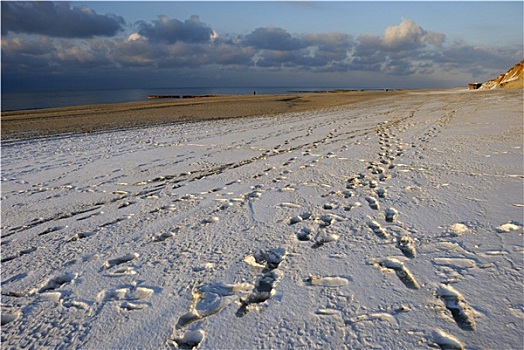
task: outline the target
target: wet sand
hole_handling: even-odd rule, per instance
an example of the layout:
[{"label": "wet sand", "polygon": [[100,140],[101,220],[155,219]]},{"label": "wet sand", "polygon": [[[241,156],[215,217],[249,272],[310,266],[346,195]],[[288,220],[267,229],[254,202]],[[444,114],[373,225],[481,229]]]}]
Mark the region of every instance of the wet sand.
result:
[{"label": "wet sand", "polygon": [[74,133],[86,133],[183,122],[255,116],[268,116],[286,113],[301,112],[345,105],[402,93],[397,91],[343,91],[345,92],[313,93],[300,93],[285,95],[241,95],[237,96],[229,95],[183,99],[154,99],[137,102],[66,107],[7,112],[3,112],[1,118],[1,140],[16,139],[24,139]]}]

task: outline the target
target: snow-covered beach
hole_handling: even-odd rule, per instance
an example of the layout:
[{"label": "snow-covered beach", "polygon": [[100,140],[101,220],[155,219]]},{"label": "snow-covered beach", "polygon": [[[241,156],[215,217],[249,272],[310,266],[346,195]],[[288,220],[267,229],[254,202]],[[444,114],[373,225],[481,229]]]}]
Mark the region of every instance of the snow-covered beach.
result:
[{"label": "snow-covered beach", "polygon": [[324,109],[271,116],[216,120],[3,142],[2,152],[2,348],[141,349],[329,349],[516,349],[524,346],[523,253],[523,90],[451,91],[413,92]]}]

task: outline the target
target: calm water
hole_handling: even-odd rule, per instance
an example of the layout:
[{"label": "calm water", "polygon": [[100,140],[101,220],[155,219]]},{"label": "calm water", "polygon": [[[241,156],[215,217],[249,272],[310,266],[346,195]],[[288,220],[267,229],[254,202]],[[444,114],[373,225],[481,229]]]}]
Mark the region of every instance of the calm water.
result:
[{"label": "calm water", "polygon": [[129,89],[107,90],[65,91],[35,92],[2,92],[1,99],[1,110],[5,111],[70,106],[91,104],[114,103],[122,102],[143,101],[147,100],[147,95],[173,95],[177,96],[184,95],[230,94],[240,95],[245,94],[253,94],[254,89],[257,94],[284,94],[294,90],[308,91],[321,90],[333,90],[326,88],[281,87],[252,87],[248,88],[171,88],[149,89]]}]

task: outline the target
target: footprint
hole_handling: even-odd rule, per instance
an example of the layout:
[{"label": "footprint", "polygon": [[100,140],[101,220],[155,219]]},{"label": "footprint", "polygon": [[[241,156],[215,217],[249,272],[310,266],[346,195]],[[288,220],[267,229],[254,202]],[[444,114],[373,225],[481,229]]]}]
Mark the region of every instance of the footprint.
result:
[{"label": "footprint", "polygon": [[22,314],[20,310],[19,310],[12,312],[5,310],[5,308],[2,309],[1,318],[1,326],[3,326],[7,324],[17,320],[21,315]]},{"label": "footprint", "polygon": [[515,221],[511,221],[496,228],[496,231],[499,233],[508,233],[512,231],[517,231],[522,228],[522,227],[523,226]]},{"label": "footprint", "polygon": [[238,294],[248,293],[253,289],[253,285],[247,283],[235,284],[209,283],[192,290],[192,303],[189,308],[189,312],[180,317],[175,328],[180,329],[191,323],[201,319],[215,314],[219,312],[234,301],[234,296]]},{"label": "footprint", "polygon": [[203,224],[207,224],[218,223],[220,220],[220,218],[216,216],[206,217],[202,222]]},{"label": "footprint", "polygon": [[375,164],[373,164],[367,169],[370,169],[372,174],[376,175],[385,173],[385,169],[382,167]]},{"label": "footprint", "polygon": [[105,290],[101,292],[100,291],[99,296],[108,301],[115,300],[124,301],[119,305],[121,309],[129,311],[140,310],[151,306],[151,304],[143,300],[148,298],[156,292],[153,289],[145,287],[137,287],[136,282],[132,282],[134,283],[129,287],[115,289],[106,294]]},{"label": "footprint", "polygon": [[154,209],[149,212],[150,214],[157,213],[161,213],[165,212],[176,211],[177,209],[177,207],[173,204],[169,204],[171,205],[168,205],[157,208]]},{"label": "footprint", "polygon": [[292,217],[289,222],[289,225],[293,225],[308,219],[310,218],[312,214],[308,212],[307,212],[300,215]]},{"label": "footprint", "polygon": [[396,220],[398,216],[398,212],[396,209],[392,208],[389,208],[385,210],[385,219],[386,221],[391,223],[395,221],[397,221]]},{"label": "footprint", "polygon": [[371,209],[378,210],[380,208],[379,204],[376,199],[376,198],[370,196],[366,196],[365,198],[369,205]]},{"label": "footprint", "polygon": [[307,228],[302,228],[302,230],[296,234],[298,240],[301,241],[307,241],[311,240],[311,236],[312,232],[311,229]]},{"label": "footprint", "polygon": [[150,306],[150,304],[149,303],[139,302],[131,302],[125,301],[119,306],[123,309],[125,309],[129,311],[140,310]]},{"label": "footprint", "polygon": [[317,218],[315,218],[315,222],[322,228],[324,228],[330,226],[336,221],[341,222],[345,220],[346,219],[342,217],[337,215],[331,214],[326,214],[328,215],[323,215]]},{"label": "footprint", "polygon": [[164,241],[175,236],[175,232],[170,231],[168,232],[164,232],[156,235],[152,238],[153,242],[159,242]]},{"label": "footprint", "polygon": [[54,226],[56,227],[51,227],[38,234],[38,236],[42,236],[47,234],[50,233],[58,231],[63,229],[67,227],[65,226]]},{"label": "footprint", "polygon": [[278,206],[282,208],[301,208],[301,206],[297,204],[294,203],[284,202],[278,205]]},{"label": "footprint", "polygon": [[432,260],[434,264],[441,266],[445,266],[460,270],[465,269],[473,268],[477,266],[475,260],[463,258],[433,258]]},{"label": "footprint", "polygon": [[351,190],[355,189],[360,185],[360,181],[358,177],[353,177],[349,179],[348,178],[348,182],[346,186],[347,189],[351,189]]},{"label": "footprint", "polygon": [[398,328],[399,324],[398,320],[391,313],[383,312],[378,312],[374,313],[366,314],[356,316],[346,320],[343,322],[347,325],[352,325],[361,322],[365,322],[370,321],[374,323],[377,322],[383,322],[387,323],[396,328]]},{"label": "footprint", "polygon": [[109,269],[115,266],[120,264],[125,263],[139,257],[139,253],[130,253],[120,257],[106,261],[103,265],[102,270]]},{"label": "footprint", "polygon": [[79,275],[75,273],[66,273],[64,274],[56,277],[49,280],[46,285],[44,285],[41,289],[40,287],[39,293],[42,293],[47,291],[51,291],[57,289],[63,285],[72,281]]},{"label": "footprint", "polygon": [[259,190],[255,190],[245,195],[245,198],[248,200],[253,200],[258,199],[262,197],[263,190],[257,189]]},{"label": "footprint", "polygon": [[420,286],[408,268],[404,266],[402,262],[396,259],[392,258],[387,258],[379,262],[379,265],[384,267],[390,269],[394,270],[397,276],[400,280],[405,286],[411,289],[420,289]]},{"label": "footprint", "polygon": [[112,299],[123,300],[140,300],[145,299],[154,294],[154,290],[150,288],[142,287],[130,286],[132,287],[116,289],[110,293],[109,297]]},{"label": "footprint", "polygon": [[346,211],[350,211],[355,208],[361,207],[363,205],[360,202],[356,201],[348,203],[348,205],[344,207],[345,212]]},{"label": "footprint", "polygon": [[9,256],[6,257],[1,259],[0,262],[1,263],[7,262],[15,259],[24,255],[30,254],[38,249],[37,247],[34,247],[23,250],[22,250],[17,254]]},{"label": "footprint", "polygon": [[0,263],[4,263],[15,259],[19,257],[20,255],[18,254],[16,255],[12,255],[5,257],[0,260]]},{"label": "footprint", "polygon": [[131,201],[127,201],[122,203],[118,206],[118,209],[126,208],[127,207],[136,203],[137,202]]},{"label": "footprint", "polygon": [[416,250],[414,244],[414,242],[412,238],[408,236],[402,236],[398,239],[397,243],[397,246],[406,257],[411,258],[415,258],[416,256]]},{"label": "footprint", "polygon": [[103,228],[109,226],[114,225],[127,219],[128,218],[117,218],[117,219],[110,221],[100,225],[100,228]]},{"label": "footprint", "polygon": [[119,277],[129,275],[135,275],[139,273],[133,268],[131,267],[123,267],[118,269],[117,269],[112,272],[108,273],[107,276],[115,277]]},{"label": "footprint", "polygon": [[199,344],[205,339],[205,332],[202,330],[189,330],[181,336],[173,335],[173,341],[176,348],[187,350],[198,348]]},{"label": "footprint", "polygon": [[311,276],[307,278],[304,281],[313,286],[339,287],[341,286],[348,285],[348,279],[343,277],[327,277]]},{"label": "footprint", "polygon": [[270,271],[275,269],[278,268],[279,264],[284,260],[287,254],[287,252],[285,248],[280,247],[280,248],[273,249],[263,252],[259,255],[259,259],[256,260],[266,261],[266,268],[262,271],[265,272]]},{"label": "footprint", "polygon": [[328,243],[330,243],[338,240],[341,237],[338,235],[333,233],[329,233],[324,230],[320,230],[315,239],[315,244],[311,248],[316,249]]},{"label": "footprint", "polygon": [[433,339],[433,342],[439,346],[441,350],[464,350],[465,348],[463,344],[459,340],[453,336],[443,331],[439,330],[435,330],[432,335]]},{"label": "footprint", "polygon": [[461,293],[456,290],[450,285],[441,285],[436,294],[445,302],[446,307],[452,314],[453,318],[459,327],[464,330],[470,331],[474,331],[476,328],[475,320],[473,316],[474,315],[474,311],[467,303],[464,299]]},{"label": "footprint", "polygon": [[465,225],[461,223],[456,223],[452,225],[446,230],[448,231],[446,232],[455,237],[460,236],[468,232],[469,232],[469,228]]},{"label": "footprint", "polygon": [[281,262],[286,258],[287,252],[285,248],[275,248],[252,255],[247,256],[244,261],[250,265],[256,267],[260,267],[264,268],[263,272],[271,271],[277,268]]},{"label": "footprint", "polygon": [[386,198],[387,194],[387,190],[383,188],[379,188],[375,191],[379,198]]},{"label": "footprint", "polygon": [[323,205],[323,209],[328,210],[332,210],[336,208],[337,208],[338,205],[335,203],[329,202],[331,203],[326,203]]},{"label": "footprint", "polygon": [[77,221],[81,221],[98,216],[99,216],[105,213],[103,211],[99,211],[101,212],[98,212],[82,217],[76,219]]},{"label": "footprint", "polygon": [[275,288],[277,284],[278,284],[282,277],[282,273],[277,270],[272,270],[259,277],[255,283],[255,287],[250,295],[246,298],[240,298],[241,305],[236,314],[237,317],[242,317],[246,315],[252,308],[252,304],[259,304],[264,302],[274,296],[276,292]]},{"label": "footprint", "polygon": [[73,236],[67,240],[67,242],[71,242],[86,238],[93,236],[100,232],[104,228],[97,228],[97,229],[87,232],[83,232],[77,233]]},{"label": "footprint", "polygon": [[378,222],[374,221],[369,221],[367,224],[375,234],[379,237],[383,239],[387,239],[389,238],[389,234],[387,232]]},{"label": "footprint", "polygon": [[169,231],[160,233],[153,236],[152,240],[155,242],[160,242],[173,237],[182,230],[183,230],[183,227],[182,226],[178,226],[173,230]]}]

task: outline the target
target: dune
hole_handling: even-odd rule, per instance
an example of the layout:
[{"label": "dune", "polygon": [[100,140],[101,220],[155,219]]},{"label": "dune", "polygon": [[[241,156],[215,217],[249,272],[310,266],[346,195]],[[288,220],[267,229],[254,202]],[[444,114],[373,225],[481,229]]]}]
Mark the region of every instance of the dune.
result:
[{"label": "dune", "polygon": [[506,73],[501,74],[496,78],[487,81],[482,84],[480,88],[482,90],[489,90],[498,88],[513,89],[520,89],[524,88],[524,60],[511,67]]}]

